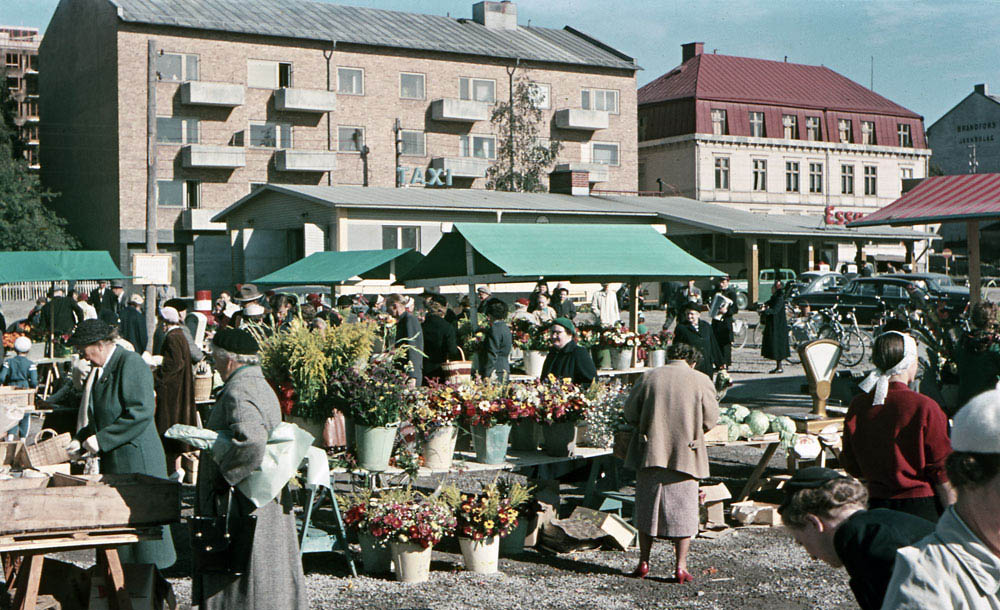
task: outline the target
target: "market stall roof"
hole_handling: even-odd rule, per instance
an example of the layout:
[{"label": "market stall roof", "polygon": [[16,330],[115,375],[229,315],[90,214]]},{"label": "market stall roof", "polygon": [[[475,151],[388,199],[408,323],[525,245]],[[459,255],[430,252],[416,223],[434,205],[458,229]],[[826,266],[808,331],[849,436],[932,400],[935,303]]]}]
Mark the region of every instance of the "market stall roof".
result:
[{"label": "market stall roof", "polygon": [[116,266],[107,251],[18,251],[16,252],[0,252],[0,283],[39,281],[46,281],[116,279],[127,279]]},{"label": "market stall roof", "polygon": [[[651,225],[484,223],[456,223],[419,264],[399,279],[409,287],[478,282],[506,282],[531,281],[544,277],[585,282],[631,279],[643,281],[662,279],[721,276],[723,272],[695,258],[667,239]],[[467,269],[467,253],[471,255],[472,269]]]},{"label": "market stall roof", "polygon": [[359,281],[363,279],[389,279],[391,274],[400,274],[409,270],[424,257],[410,248],[403,249],[317,252],[294,263],[255,280],[254,283],[280,285],[336,284]]},{"label": "market stall roof", "polygon": [[912,225],[956,221],[964,221],[988,219],[1000,219],[1000,173],[986,174],[970,174],[935,176],[925,178],[915,187],[891,204],[850,224],[851,228],[878,225]]}]

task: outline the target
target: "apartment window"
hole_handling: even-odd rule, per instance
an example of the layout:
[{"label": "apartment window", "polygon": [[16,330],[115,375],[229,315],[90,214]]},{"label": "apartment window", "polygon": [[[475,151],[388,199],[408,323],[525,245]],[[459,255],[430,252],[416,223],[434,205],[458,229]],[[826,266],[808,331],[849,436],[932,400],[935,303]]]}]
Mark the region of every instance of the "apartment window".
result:
[{"label": "apartment window", "polygon": [[539,83],[530,83],[530,98],[535,108],[540,109],[547,109],[551,108],[550,95],[550,85]]},{"label": "apartment window", "polygon": [[248,74],[247,83],[250,88],[273,89],[292,87],[292,63],[249,59],[248,64]]},{"label": "apartment window", "polygon": [[865,195],[877,195],[877,166],[864,166],[864,183]]},{"label": "apartment window", "polygon": [[13,67],[15,68],[19,66],[19,55],[15,53],[5,53],[5,65],[8,67]]},{"label": "apartment window", "polygon": [[854,185],[855,173],[855,167],[852,165],[841,165],[841,193],[847,195],[853,195],[855,191]]},{"label": "apartment window", "polygon": [[17,93],[20,88],[20,79],[16,76],[7,76],[6,80],[7,86],[11,93]]},{"label": "apartment window", "polygon": [[460,78],[459,89],[460,99],[465,100],[470,100],[489,103],[495,103],[495,81],[487,79],[480,79],[464,77]]},{"label": "apartment window", "polygon": [[342,67],[338,69],[338,94],[364,96],[364,70],[359,68],[344,68]]},{"label": "apartment window", "polygon": [[156,57],[156,70],[161,81],[193,81],[199,79],[199,59],[197,55],[191,54],[162,53]]},{"label": "apartment window", "polygon": [[730,159],[727,157],[715,157],[715,188],[721,190],[728,190],[730,187]]},{"label": "apartment window", "polygon": [[274,148],[283,149],[292,147],[292,128],[291,124],[285,123],[261,122],[252,122],[249,129],[250,137],[249,145],[252,147],[267,148]]},{"label": "apartment window", "polygon": [[493,136],[473,135],[460,136],[460,156],[465,157],[472,157],[486,159],[495,159],[495,139]]},{"label": "apartment window", "polygon": [[187,144],[198,143],[199,135],[199,120],[174,117],[157,117],[156,122],[156,128],[157,142],[168,144]]},{"label": "apartment window", "polygon": [[821,141],[821,132],[820,117],[806,117],[807,141]]},{"label": "apartment window", "polygon": [[914,171],[912,167],[903,167],[900,169],[901,173],[901,179],[905,180],[914,178]]},{"label": "apartment window", "polygon": [[849,119],[839,119],[838,122],[839,142],[844,143],[853,143],[853,136],[852,121]]},{"label": "apartment window", "polygon": [[185,207],[196,208],[200,206],[200,182],[191,180],[157,180],[157,206],[166,207],[184,208]]},{"label": "apartment window", "polygon": [[727,116],[726,109],[712,109],[711,112],[713,135],[728,135]]},{"label": "apartment window", "polygon": [[[38,55],[28,55],[28,67],[32,70],[37,71],[38,67]],[[197,59],[195,55],[195,62]]]},{"label": "apartment window", "polygon": [[767,161],[763,159],[754,159],[752,162],[752,175],[753,181],[751,190],[763,192],[767,190]]},{"label": "apartment window", "polygon": [[426,156],[426,135],[424,131],[408,130],[400,130],[400,154],[408,156],[417,156],[421,157]]},{"label": "apartment window", "polygon": [[425,75],[416,73],[400,73],[400,98],[405,99],[414,99],[421,100],[425,99]]},{"label": "apartment window", "polygon": [[750,137],[765,137],[765,130],[764,113],[761,112],[749,111]]},{"label": "apartment window", "polygon": [[912,141],[911,126],[907,124],[897,124],[898,145],[902,147],[912,147],[913,145]]},{"label": "apartment window", "polygon": [[[787,161],[786,164],[786,192],[799,192],[800,188],[800,167],[798,162]],[[756,187],[755,190],[759,190]]]},{"label": "apartment window", "polygon": [[862,144],[872,145],[876,145],[875,123],[872,121],[861,121],[862,140]]},{"label": "apartment window", "polygon": [[618,103],[619,98],[617,90],[595,89],[582,89],[581,94],[581,108],[587,110],[605,111],[614,114],[619,114]]},{"label": "apartment window", "polygon": [[591,162],[613,166],[618,166],[620,162],[619,155],[619,145],[615,143],[606,143],[592,142]]},{"label": "apartment window", "polygon": [[411,226],[382,226],[382,249],[388,249],[411,248],[416,251],[419,251],[419,227]]},{"label": "apartment window", "polygon": [[794,115],[789,115],[787,114],[782,116],[783,135],[784,139],[798,139],[798,128],[797,117]]},{"label": "apartment window", "polygon": [[365,131],[363,127],[343,126],[338,126],[338,152],[361,152],[365,144]]},{"label": "apartment window", "polygon": [[823,193],[823,170],[824,168],[822,163],[809,163],[809,193]]}]

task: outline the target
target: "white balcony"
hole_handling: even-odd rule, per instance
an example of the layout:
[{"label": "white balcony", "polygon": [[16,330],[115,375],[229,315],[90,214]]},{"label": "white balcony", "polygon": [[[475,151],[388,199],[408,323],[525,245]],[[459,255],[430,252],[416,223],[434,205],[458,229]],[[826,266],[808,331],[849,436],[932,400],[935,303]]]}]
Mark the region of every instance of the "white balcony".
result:
[{"label": "white balcony", "polygon": [[462,178],[485,178],[487,169],[493,162],[492,160],[472,157],[458,157],[440,158],[431,159],[431,167],[436,169],[449,171],[453,177]]},{"label": "white balcony", "polygon": [[337,153],[332,151],[308,150],[286,150],[277,150],[275,157],[275,166],[278,171],[301,172],[324,172],[336,170]]},{"label": "white balcony", "polygon": [[279,111],[287,111],[321,113],[334,111],[336,107],[336,93],[332,91],[313,89],[282,88],[275,91],[274,100],[275,109]]},{"label": "white balcony", "polygon": [[447,98],[431,101],[431,115],[433,120],[437,121],[472,122],[488,120],[490,115],[490,105],[485,102]]},{"label": "white balcony", "polygon": [[560,172],[573,171],[586,171],[590,174],[588,180],[590,183],[607,182],[609,179],[609,166],[601,163],[571,163],[559,164],[555,166],[554,171]]},{"label": "white balcony", "polygon": [[181,150],[183,166],[189,168],[233,168],[244,167],[246,163],[245,154],[245,149],[241,147],[205,145],[199,144],[185,145]]},{"label": "white balcony", "polygon": [[603,129],[607,129],[609,125],[609,113],[605,111],[574,109],[563,109],[555,112],[555,126],[561,129],[592,131]]},{"label": "white balcony", "polygon": [[235,107],[245,104],[245,89],[243,85],[229,83],[198,81],[188,81],[181,84],[181,100],[183,104],[229,107]]},{"label": "white balcony", "polygon": [[181,229],[198,233],[213,232],[223,232],[227,230],[225,222],[212,222],[211,220],[214,215],[218,214],[219,209],[186,209],[182,212],[181,219]]}]

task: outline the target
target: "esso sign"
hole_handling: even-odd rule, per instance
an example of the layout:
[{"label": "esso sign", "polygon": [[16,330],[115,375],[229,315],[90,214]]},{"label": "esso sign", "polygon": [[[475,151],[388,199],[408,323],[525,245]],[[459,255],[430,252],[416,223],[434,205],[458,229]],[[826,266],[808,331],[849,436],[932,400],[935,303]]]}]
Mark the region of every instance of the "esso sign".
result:
[{"label": "esso sign", "polygon": [[863,218],[865,214],[861,212],[852,212],[838,211],[832,206],[827,206],[825,209],[825,224],[843,225]]}]

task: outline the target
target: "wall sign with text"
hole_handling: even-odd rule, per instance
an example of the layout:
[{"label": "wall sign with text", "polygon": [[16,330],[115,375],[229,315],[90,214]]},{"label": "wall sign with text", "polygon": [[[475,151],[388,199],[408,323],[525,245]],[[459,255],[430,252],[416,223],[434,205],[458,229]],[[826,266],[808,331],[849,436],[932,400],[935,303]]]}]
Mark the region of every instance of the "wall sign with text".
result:
[{"label": "wall sign with text", "polygon": [[861,212],[856,212],[838,211],[832,206],[826,206],[824,218],[825,224],[842,225],[864,218],[865,214]]},{"label": "wall sign with text", "polygon": [[418,168],[396,167],[398,181],[400,185],[443,186],[452,186],[453,184],[451,171],[447,169],[426,168]]}]

